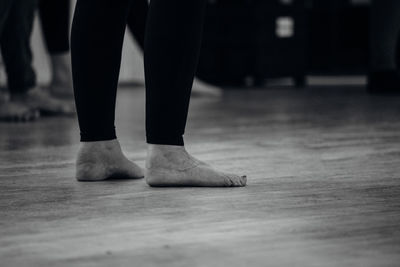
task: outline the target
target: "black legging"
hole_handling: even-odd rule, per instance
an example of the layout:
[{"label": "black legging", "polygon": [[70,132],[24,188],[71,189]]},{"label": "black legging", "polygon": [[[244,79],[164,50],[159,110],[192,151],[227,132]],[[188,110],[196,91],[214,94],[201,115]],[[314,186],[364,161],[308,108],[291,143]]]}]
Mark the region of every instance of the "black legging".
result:
[{"label": "black legging", "polygon": [[[183,145],[183,136],[186,123],[190,94],[200,49],[204,13],[206,0],[151,0],[147,22],[144,46],[144,56],[146,91],[146,132],[147,142],[152,144]],[[118,81],[124,32],[133,0],[78,0],[75,12],[71,38],[73,78],[76,104],[81,134],[81,141],[94,141],[111,140],[116,138],[114,123],[116,92]]]},{"label": "black legging", "polygon": [[43,30],[45,42],[48,50],[50,54],[64,53],[69,51],[69,34],[70,12],[70,0],[39,0],[39,12]]},{"label": "black legging", "polygon": [[132,34],[135,39],[137,43],[143,51],[144,47],[145,32],[148,10],[148,0],[132,0],[132,3],[131,10],[128,16],[127,20],[127,24],[128,28]]},{"label": "black legging", "polygon": [[370,48],[370,65],[371,71],[391,71],[400,68],[400,42],[399,38],[400,30],[400,1],[396,0],[388,0],[384,1],[374,0],[371,6],[371,21]]},{"label": "black legging", "polygon": [[[69,45],[69,34],[70,10],[71,0],[39,0],[39,11],[45,42],[48,50],[50,54],[55,54],[68,52],[70,48]],[[145,26],[148,9],[148,0],[133,0],[131,11],[128,17],[127,24],[135,39],[143,51],[144,48],[144,38]]]},{"label": "black legging", "polygon": [[32,31],[33,22],[36,5],[36,0],[0,0],[0,45],[7,75],[8,89],[11,94],[18,94],[25,93],[36,85],[36,76],[32,64],[32,53],[30,45],[30,38]]}]

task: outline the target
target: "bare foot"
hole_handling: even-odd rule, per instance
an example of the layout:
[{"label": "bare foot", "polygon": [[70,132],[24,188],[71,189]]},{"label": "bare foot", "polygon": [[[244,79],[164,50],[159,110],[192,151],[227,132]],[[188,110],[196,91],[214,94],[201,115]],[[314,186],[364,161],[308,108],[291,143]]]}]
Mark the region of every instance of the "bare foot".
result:
[{"label": "bare foot", "polygon": [[0,103],[0,121],[15,122],[23,122],[32,121],[38,118],[39,116],[39,111],[17,102],[5,101],[4,101]]},{"label": "bare foot", "polygon": [[118,141],[116,140],[112,140],[108,141],[88,142],[83,142],[77,157],[76,168],[76,179],[79,181],[101,181],[110,178],[133,179],[143,178],[144,177],[142,169],[137,165],[127,159],[123,154]]},{"label": "bare foot", "polygon": [[75,110],[73,102],[64,100],[57,99],[53,97],[45,90],[41,88],[37,87],[30,90],[26,93],[12,95],[12,101],[18,102],[23,104],[31,108],[39,110],[43,115],[71,115],[75,113]]},{"label": "bare foot", "polygon": [[148,144],[148,153],[145,172],[146,182],[151,186],[158,187],[175,186],[198,187],[241,187],[246,185],[247,181],[246,176],[241,176],[217,171],[207,164],[200,161],[189,155],[183,146],[155,145]]}]

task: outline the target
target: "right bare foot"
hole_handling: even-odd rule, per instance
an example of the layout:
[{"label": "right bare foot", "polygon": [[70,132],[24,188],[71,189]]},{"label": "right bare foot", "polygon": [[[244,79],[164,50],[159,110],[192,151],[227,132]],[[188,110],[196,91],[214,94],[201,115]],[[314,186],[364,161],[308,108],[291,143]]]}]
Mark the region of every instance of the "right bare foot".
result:
[{"label": "right bare foot", "polygon": [[0,103],[0,121],[17,122],[25,122],[34,120],[38,118],[39,116],[39,111],[17,102],[5,101],[4,101]]},{"label": "right bare foot", "polygon": [[159,187],[183,186],[190,187],[241,187],[246,185],[247,181],[246,176],[241,176],[233,174],[217,171],[207,164],[200,161],[190,155],[183,146],[155,145],[148,145],[148,154],[146,164],[146,181],[150,186]]},{"label": "right bare foot", "polygon": [[126,158],[123,154],[118,141],[116,140],[111,140],[109,141],[87,142],[83,142],[77,157],[76,168],[76,179],[79,181],[101,181],[110,178],[137,179],[144,177],[142,169],[137,165]]}]

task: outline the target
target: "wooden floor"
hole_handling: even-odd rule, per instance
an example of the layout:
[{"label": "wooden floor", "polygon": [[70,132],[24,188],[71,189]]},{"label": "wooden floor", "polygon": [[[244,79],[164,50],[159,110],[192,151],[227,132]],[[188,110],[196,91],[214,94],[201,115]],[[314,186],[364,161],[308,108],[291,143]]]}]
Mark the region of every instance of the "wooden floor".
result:
[{"label": "wooden floor", "polygon": [[[400,97],[369,96],[361,87],[315,87],[302,90],[286,88],[246,91],[229,91],[220,99],[192,99],[186,138],[188,150],[200,158],[223,169],[249,175],[247,188],[217,189],[174,188],[168,189],[149,188],[144,181],[124,181],[118,180],[94,183],[79,183],[74,180],[74,156],[78,148],[77,122],[74,118],[47,118],[36,123],[22,124],[0,124],[0,266],[253,266],[302,266],[306,267],[383,266],[399,266],[400,258]],[[129,158],[143,166],[145,154],[144,133],[144,90],[122,90],[118,93],[117,128],[123,148]]]}]

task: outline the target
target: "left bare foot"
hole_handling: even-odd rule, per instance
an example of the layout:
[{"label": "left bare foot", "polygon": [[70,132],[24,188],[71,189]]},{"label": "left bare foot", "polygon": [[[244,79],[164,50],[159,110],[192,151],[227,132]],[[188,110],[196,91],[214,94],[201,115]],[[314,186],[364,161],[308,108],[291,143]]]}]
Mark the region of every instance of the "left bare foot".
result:
[{"label": "left bare foot", "polygon": [[246,185],[247,181],[246,176],[241,176],[234,174],[218,171],[206,164],[194,158],[187,152],[183,146],[157,145],[148,144],[148,151],[145,174],[146,181],[150,186],[157,187],[178,187],[182,186],[187,187],[242,187]]}]

